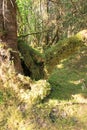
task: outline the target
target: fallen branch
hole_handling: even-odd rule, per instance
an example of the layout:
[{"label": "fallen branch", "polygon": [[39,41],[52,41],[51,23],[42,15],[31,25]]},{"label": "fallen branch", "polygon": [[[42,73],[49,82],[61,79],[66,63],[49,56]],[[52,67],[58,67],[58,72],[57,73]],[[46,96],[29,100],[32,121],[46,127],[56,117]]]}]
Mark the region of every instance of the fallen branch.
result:
[{"label": "fallen branch", "polygon": [[31,33],[26,34],[22,34],[17,37],[19,38],[23,37],[21,38],[26,37],[30,35],[40,34],[46,32],[50,31],[48,30],[43,30],[45,31]]}]

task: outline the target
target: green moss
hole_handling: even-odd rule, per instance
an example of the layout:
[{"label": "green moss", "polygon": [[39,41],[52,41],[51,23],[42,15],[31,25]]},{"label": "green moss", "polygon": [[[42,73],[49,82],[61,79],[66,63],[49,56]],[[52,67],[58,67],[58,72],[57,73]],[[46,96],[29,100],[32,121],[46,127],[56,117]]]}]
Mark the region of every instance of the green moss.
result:
[{"label": "green moss", "polygon": [[[0,81],[0,95],[1,101],[4,101],[4,103],[0,105],[0,129],[2,130],[11,129],[15,130],[16,129],[22,130],[20,129],[33,130],[64,130],[73,130],[82,129],[87,130],[87,104],[86,106],[87,100],[87,89],[83,90],[82,91],[81,85],[82,87],[82,83],[79,83],[79,80],[83,78],[87,83],[87,49],[86,47],[82,47],[80,52],[75,53],[71,56],[65,60],[60,62],[60,64],[58,64],[53,72],[50,76],[48,80],[50,84],[44,80],[35,81],[31,80],[31,78],[24,76],[20,74],[16,74],[11,68],[7,68],[7,66],[3,66],[4,71],[2,72],[5,72],[3,79],[3,75],[1,76]],[[81,95],[84,100],[80,100],[72,99],[75,95],[78,99],[78,95]],[[78,44],[73,41],[71,44]],[[52,92],[51,90],[51,86],[52,88]],[[66,44],[67,46],[67,41]]]},{"label": "green moss", "polygon": [[[44,55],[42,54],[38,51],[34,49],[26,43],[24,41],[20,41],[19,43],[18,41],[18,46],[19,50],[24,57],[24,59],[27,55],[28,58],[29,55],[33,57],[31,58],[38,63],[45,61],[44,60]],[[26,52],[26,56],[25,55]]]},{"label": "green moss", "polygon": [[43,67],[44,61],[44,56],[38,51],[37,51],[31,47],[27,44],[22,41],[18,43],[18,48],[21,54],[22,59],[29,70],[31,74],[30,73],[31,78],[36,79],[36,80],[40,79],[44,77],[44,67],[43,69],[44,65]]},{"label": "green moss", "polygon": [[[87,54],[85,50],[87,49],[87,47],[82,47],[80,52],[78,54],[78,52],[73,55],[74,56],[71,56],[65,60],[60,62],[60,64],[56,66],[56,67],[53,72],[49,78],[49,80],[48,80],[52,86],[53,88],[53,92],[51,93],[51,97],[52,99],[65,100],[65,99],[67,100],[71,100],[72,96],[72,95],[79,94],[79,93],[85,95],[86,92],[87,95],[87,90],[86,88],[83,92],[82,87],[83,83],[79,81],[82,79],[84,79],[86,83],[87,81],[86,73],[87,69]],[[85,90],[85,93],[84,92]]]},{"label": "green moss", "polygon": [[49,60],[58,56],[59,54],[59,57],[64,54],[66,55],[72,53],[73,53],[73,52],[76,48],[77,47],[81,46],[82,45],[82,41],[76,37],[75,36],[67,39],[65,39],[57,43],[56,45],[51,48],[49,48],[45,53],[46,59],[49,63]]},{"label": "green moss", "polygon": [[79,36],[74,36],[60,41],[55,45],[47,50],[45,53],[46,60],[46,64],[49,66],[47,68],[48,72],[51,72],[52,68],[54,68],[56,64],[57,64],[62,60],[68,57],[73,54],[80,49],[83,45],[83,41],[79,38],[77,37]]},{"label": "green moss", "polygon": [[[29,70],[33,71],[31,72],[34,73],[36,69],[37,76],[40,73],[38,68],[37,66],[38,65],[42,63],[45,63],[46,68],[48,72],[52,72],[52,71],[55,66],[56,65],[62,60],[68,57],[73,54],[77,51],[80,50],[81,47],[84,46],[84,38],[87,39],[86,33],[86,29],[84,32],[84,30],[80,32],[76,34],[76,35],[69,38],[67,38],[58,42],[57,44],[52,46],[44,52],[44,54],[39,53],[39,52],[32,48],[27,44],[26,44],[23,42],[19,42],[19,49],[24,59],[24,61],[28,68],[31,68],[29,67],[34,66]],[[43,68],[42,70],[44,70],[44,67]],[[36,63],[37,65],[35,65]],[[44,66],[44,64],[42,65]]]}]

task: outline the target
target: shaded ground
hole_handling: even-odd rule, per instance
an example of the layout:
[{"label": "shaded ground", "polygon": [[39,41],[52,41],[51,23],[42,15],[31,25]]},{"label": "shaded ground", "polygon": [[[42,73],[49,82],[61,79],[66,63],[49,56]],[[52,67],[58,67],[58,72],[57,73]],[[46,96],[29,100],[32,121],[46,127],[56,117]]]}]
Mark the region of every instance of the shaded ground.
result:
[{"label": "shaded ground", "polygon": [[[78,53],[72,56],[68,59],[66,59],[59,64],[57,66],[52,75],[50,76],[49,81],[52,85],[53,92],[52,93],[51,97],[54,99],[59,99],[64,100],[62,99],[66,100],[64,99],[68,100],[71,99],[72,95],[74,94],[85,93],[86,91],[87,90],[83,88],[83,91],[82,88],[83,84],[82,79],[84,79],[86,87],[87,85],[87,48],[82,48],[82,50]],[[65,94],[62,94],[63,93]]]}]

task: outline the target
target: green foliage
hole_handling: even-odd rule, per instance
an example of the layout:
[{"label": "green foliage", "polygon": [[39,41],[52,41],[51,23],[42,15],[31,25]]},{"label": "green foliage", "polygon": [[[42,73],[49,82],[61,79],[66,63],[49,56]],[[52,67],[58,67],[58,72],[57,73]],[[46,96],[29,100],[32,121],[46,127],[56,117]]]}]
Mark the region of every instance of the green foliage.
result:
[{"label": "green foliage", "polygon": [[26,24],[27,22],[27,16],[29,12],[30,11],[28,11],[30,6],[29,5],[31,4],[31,0],[23,0],[19,1],[21,0],[16,0],[18,7],[19,10],[18,11],[20,12],[23,22],[22,20],[23,24]]},{"label": "green foliage", "polygon": [[62,0],[55,2],[47,1],[49,2],[43,1],[45,0],[39,1],[40,0],[35,1],[29,0],[21,0],[23,1],[17,0],[17,3],[20,14],[22,18],[19,18],[19,14],[18,17],[18,34],[30,34],[36,32],[40,32],[35,34],[30,35],[25,38],[27,42],[34,46],[34,43],[36,47],[38,46],[43,47],[48,45],[50,46],[53,44],[58,43],[56,42],[60,39],[62,39],[68,36],[69,37],[81,30],[86,28],[87,19],[86,18],[87,13],[86,8],[87,10],[87,4],[86,0],[82,1],[84,0],[77,1],[79,0],[70,1],[66,0]]},{"label": "green foliage", "polygon": [[[18,12],[19,10],[18,17],[18,35],[31,33],[34,32],[39,31],[35,29],[39,27],[36,27],[36,25],[38,21],[37,17],[35,13],[35,9],[33,8],[33,4],[32,0],[21,0],[23,1],[17,0]],[[29,38],[29,41],[27,37],[26,39],[31,43],[35,41],[33,40],[37,39],[35,38],[36,34],[34,37],[32,34]]]}]

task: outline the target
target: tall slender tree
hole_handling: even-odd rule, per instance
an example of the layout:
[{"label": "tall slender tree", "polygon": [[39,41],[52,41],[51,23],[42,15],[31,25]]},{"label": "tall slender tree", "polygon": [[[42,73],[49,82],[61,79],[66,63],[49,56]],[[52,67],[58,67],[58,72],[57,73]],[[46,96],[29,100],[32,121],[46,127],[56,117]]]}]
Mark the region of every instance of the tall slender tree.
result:
[{"label": "tall slender tree", "polygon": [[12,59],[14,63],[14,67],[16,72],[22,72],[22,69],[20,60],[18,51],[17,46],[17,28],[16,13],[16,8],[17,10],[16,5],[16,0],[0,0],[0,40],[3,44],[3,42],[6,43],[8,49],[9,47],[11,51],[10,55],[10,59],[8,60],[11,60]]}]

